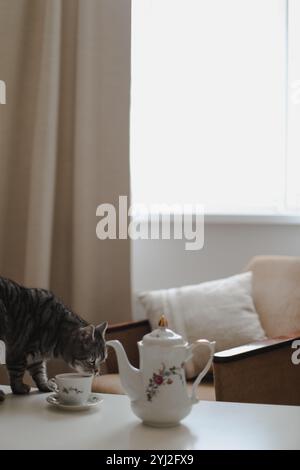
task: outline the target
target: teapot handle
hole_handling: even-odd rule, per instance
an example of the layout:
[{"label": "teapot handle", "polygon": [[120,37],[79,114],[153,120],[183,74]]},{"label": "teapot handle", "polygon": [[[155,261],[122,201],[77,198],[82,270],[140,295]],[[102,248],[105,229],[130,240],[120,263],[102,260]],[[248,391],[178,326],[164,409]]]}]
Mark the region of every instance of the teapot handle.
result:
[{"label": "teapot handle", "polygon": [[[193,384],[191,393],[191,397],[190,397],[193,404],[198,402],[199,398],[197,396],[197,390],[198,386],[210,368],[212,363],[213,357],[215,350],[215,341],[211,342],[202,338],[191,345],[191,350],[193,353],[193,350],[199,346],[204,345],[205,345],[209,348],[210,352],[210,356],[204,368],[199,374],[195,380]],[[191,357],[189,355],[188,359]]]}]

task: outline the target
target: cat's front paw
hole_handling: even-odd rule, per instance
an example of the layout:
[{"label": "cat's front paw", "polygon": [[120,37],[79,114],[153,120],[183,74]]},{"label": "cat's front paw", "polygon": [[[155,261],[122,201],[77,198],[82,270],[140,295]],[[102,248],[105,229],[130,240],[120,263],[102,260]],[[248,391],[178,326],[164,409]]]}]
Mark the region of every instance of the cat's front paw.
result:
[{"label": "cat's front paw", "polygon": [[0,402],[4,401],[5,397],[5,395],[3,391],[1,389],[0,392]]},{"label": "cat's front paw", "polygon": [[40,392],[45,393],[53,392],[53,388],[50,387],[48,383],[43,383],[41,384],[37,384],[38,388]]},{"label": "cat's front paw", "polygon": [[21,384],[17,384],[11,385],[12,390],[14,394],[19,394],[21,395],[30,393],[29,392],[31,387],[30,386],[26,384],[20,383]]}]

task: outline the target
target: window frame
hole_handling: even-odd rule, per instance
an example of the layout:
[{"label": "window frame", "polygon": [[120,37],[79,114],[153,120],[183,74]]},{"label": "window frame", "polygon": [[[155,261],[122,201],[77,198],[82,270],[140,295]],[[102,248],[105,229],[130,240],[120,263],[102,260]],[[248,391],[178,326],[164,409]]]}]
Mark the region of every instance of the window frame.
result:
[{"label": "window frame", "polygon": [[[292,2],[296,0],[285,0],[285,13],[286,35],[286,63],[285,98],[285,147],[286,151],[285,166],[285,173],[284,177],[285,181],[285,209],[281,211],[265,212],[256,212],[250,213],[245,211],[239,213],[234,211],[230,212],[211,212],[209,211],[204,213],[205,219],[205,223],[212,224],[241,224],[274,225],[300,225],[300,209],[295,211],[289,210],[289,206],[287,205],[288,179],[288,168],[289,162],[288,151],[289,113],[291,86],[289,74],[289,57],[290,53],[289,46],[289,22],[290,6],[289,2]],[[133,215],[133,219],[143,222],[144,218],[138,215]]]}]

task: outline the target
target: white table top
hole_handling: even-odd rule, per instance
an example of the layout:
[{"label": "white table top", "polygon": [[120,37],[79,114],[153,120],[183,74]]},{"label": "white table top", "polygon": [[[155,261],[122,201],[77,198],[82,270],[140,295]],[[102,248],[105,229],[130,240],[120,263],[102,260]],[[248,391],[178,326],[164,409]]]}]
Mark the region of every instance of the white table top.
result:
[{"label": "white table top", "polygon": [[[129,400],[126,396],[114,395],[103,395],[105,401],[97,408],[79,412],[66,412],[53,407],[46,402],[47,395],[33,392],[28,396],[14,396],[9,394],[3,403],[0,403],[0,449],[105,449],[109,450],[154,449],[182,450],[205,449],[300,449],[300,407],[244,404],[217,402],[201,402],[193,407],[192,413],[177,427],[161,429],[148,427],[142,424],[131,411]],[[10,387],[2,387],[8,394]]]}]

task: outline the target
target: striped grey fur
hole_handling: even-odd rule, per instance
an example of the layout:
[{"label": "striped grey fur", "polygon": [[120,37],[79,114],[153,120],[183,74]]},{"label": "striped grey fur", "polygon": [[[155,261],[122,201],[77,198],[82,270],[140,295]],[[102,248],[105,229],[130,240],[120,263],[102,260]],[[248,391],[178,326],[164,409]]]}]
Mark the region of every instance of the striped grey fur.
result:
[{"label": "striped grey fur", "polygon": [[[23,377],[26,370],[28,370],[40,391],[45,392],[51,391],[47,384],[46,361],[51,358],[62,358],[66,363],[79,372],[98,374],[100,370],[100,363],[106,358],[105,332],[107,325],[106,321],[95,327],[88,323],[68,308],[52,293],[44,289],[24,287],[13,281],[0,277],[0,338],[6,344],[6,365],[9,374],[12,391],[17,394],[29,393],[30,387],[23,383]],[[3,392],[0,391],[0,401],[3,401]]]}]

